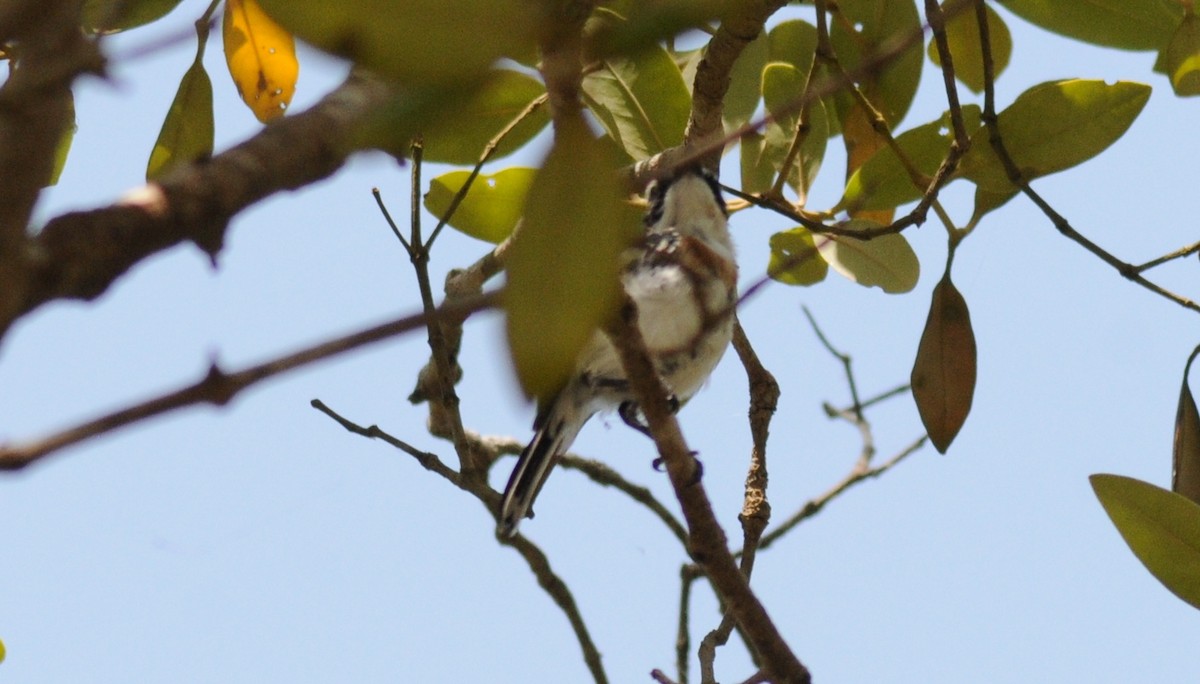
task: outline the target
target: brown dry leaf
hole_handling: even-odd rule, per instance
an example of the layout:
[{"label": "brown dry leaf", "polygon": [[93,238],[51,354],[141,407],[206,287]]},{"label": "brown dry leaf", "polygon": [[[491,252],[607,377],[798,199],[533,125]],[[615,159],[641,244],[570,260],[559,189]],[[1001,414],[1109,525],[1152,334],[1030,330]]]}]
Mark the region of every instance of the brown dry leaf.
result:
[{"label": "brown dry leaf", "polygon": [[1173,460],[1172,491],[1182,495],[1200,505],[1200,416],[1188,382],[1188,373],[1196,355],[1194,352],[1186,364],[1176,416],[1173,446]]},{"label": "brown dry leaf", "polygon": [[977,361],[976,346],[967,304],[955,287],[947,273],[934,289],[930,310],[919,346],[911,376],[912,391],[923,423],[935,448],[941,453],[945,452],[963,425],[970,410],[976,379]]}]

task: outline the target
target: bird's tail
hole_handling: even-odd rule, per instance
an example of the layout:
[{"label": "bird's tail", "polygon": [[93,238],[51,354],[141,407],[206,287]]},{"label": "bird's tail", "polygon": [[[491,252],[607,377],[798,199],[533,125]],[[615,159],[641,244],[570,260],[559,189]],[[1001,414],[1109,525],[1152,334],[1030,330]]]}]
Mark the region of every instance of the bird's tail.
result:
[{"label": "bird's tail", "polygon": [[532,517],[531,508],[550,471],[564,452],[570,447],[582,424],[573,414],[561,394],[559,400],[552,403],[550,409],[538,419],[535,435],[527,447],[522,451],[506,486],[501,505],[497,529],[501,535],[508,537],[515,535],[522,518]]}]

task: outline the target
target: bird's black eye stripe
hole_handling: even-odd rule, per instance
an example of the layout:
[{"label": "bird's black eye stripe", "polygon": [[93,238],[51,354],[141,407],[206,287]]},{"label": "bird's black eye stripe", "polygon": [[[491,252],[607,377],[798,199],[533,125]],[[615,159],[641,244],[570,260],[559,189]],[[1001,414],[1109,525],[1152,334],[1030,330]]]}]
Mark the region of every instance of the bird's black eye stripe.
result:
[{"label": "bird's black eye stripe", "polygon": [[651,226],[658,222],[662,218],[664,207],[663,207],[666,191],[670,184],[670,180],[653,180],[648,187],[646,193],[649,206],[644,222],[646,226]]}]

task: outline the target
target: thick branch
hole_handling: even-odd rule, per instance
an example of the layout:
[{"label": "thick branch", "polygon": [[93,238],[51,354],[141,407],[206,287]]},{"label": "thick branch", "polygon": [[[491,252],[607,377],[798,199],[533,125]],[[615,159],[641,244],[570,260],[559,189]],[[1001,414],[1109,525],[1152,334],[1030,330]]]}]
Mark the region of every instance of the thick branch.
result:
[{"label": "thick branch", "polygon": [[345,138],[356,122],[394,94],[389,86],[364,76],[354,76],[308,111],[273,123],[247,141],[211,159],[184,166],[157,183],[145,186],[118,204],[96,210],[69,213],[52,220],[30,243],[15,262],[0,263],[0,281],[6,284],[0,292],[0,334],[18,318],[48,301],[61,298],[95,299],[132,266],[148,256],[185,241],[192,241],[215,258],[222,247],[228,222],[241,210],[279,191],[298,188],[330,176],[343,165],[350,151]]},{"label": "thick branch", "polygon": [[[760,34],[767,19],[784,4],[783,0],[759,0],[737,4],[737,11],[723,18],[715,34],[708,44],[704,56],[697,67],[693,90],[693,104],[685,135],[685,146],[694,146],[708,141],[722,132],[723,101],[730,84],[731,69],[746,46]],[[722,147],[712,147],[704,160],[709,167],[715,168],[720,158]]]},{"label": "thick branch", "polygon": [[701,567],[729,611],[775,682],[805,683],[811,682],[811,675],[791,651],[753,592],[729,550],[725,536],[716,519],[700,478],[696,463],[684,440],[666,399],[667,392],[649,357],[637,323],[637,310],[631,300],[626,299],[621,312],[607,327],[606,331],[618,350],[625,373],[652,434],[682,508],[689,532],[689,553]]},{"label": "thick branch", "polygon": [[6,2],[0,10],[0,43],[17,40],[15,67],[0,91],[0,168],[5,170],[0,177],[0,252],[8,262],[24,239],[30,216],[41,189],[49,183],[59,141],[71,122],[72,100],[70,86],[75,77],[83,71],[99,71],[102,63],[95,46],[83,37],[78,27],[79,3],[57,0],[53,2]]}]

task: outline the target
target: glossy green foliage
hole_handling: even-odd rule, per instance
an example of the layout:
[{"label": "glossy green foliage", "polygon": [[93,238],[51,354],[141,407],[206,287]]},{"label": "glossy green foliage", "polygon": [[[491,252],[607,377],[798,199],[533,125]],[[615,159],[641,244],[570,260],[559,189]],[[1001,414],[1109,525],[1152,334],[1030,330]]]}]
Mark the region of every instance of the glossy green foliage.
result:
[{"label": "glossy green foliage", "polygon": [[[802,196],[806,194],[821,165],[829,136],[827,119],[824,107],[820,100],[810,103],[804,112],[806,127],[802,130],[797,129],[802,111],[795,106],[805,93],[806,74],[787,62],[771,62],[763,70],[762,92],[767,111],[773,116],[766,127],[762,155],[776,173],[786,173],[787,183]],[[789,163],[788,155],[800,135],[800,145]]]},{"label": "glossy green foliage", "polygon": [[615,169],[617,165],[606,147],[593,137],[582,118],[566,120],[557,126],[555,144],[529,189],[521,229],[514,238],[506,263],[508,278],[503,300],[507,315],[507,336],[517,375],[524,392],[543,401],[552,397],[569,377],[579,352],[606,318],[614,313],[620,293],[618,256],[635,239],[642,226],[621,222],[626,213]]},{"label": "glossy green foliage", "polygon": [[[763,70],[768,62],[768,34],[764,32],[745,47],[734,64],[730,74],[730,83],[723,102],[723,118],[725,129],[731,131],[747,123],[756,111],[761,100],[761,82]],[[690,84],[694,76],[694,71],[689,78],[685,72],[685,81]],[[703,51],[697,50],[698,55]]]},{"label": "glossy green foliage", "polygon": [[263,9],[285,28],[301,38],[325,50],[351,59],[360,65],[409,85],[450,85],[461,79],[473,79],[502,57],[527,55],[531,52],[544,17],[541,4],[521,0],[490,0],[486,3],[467,0],[343,0],[339,2],[320,0],[260,0]]},{"label": "glossy green foliage", "polygon": [[1200,95],[1200,23],[1194,14],[1188,13],[1180,24],[1167,46],[1161,54],[1160,59],[1162,69],[1169,77],[1175,93],[1180,96],[1191,96]]},{"label": "glossy green foliage", "polygon": [[822,281],[826,278],[829,266],[816,247],[816,240],[824,241],[829,238],[822,236],[816,236],[807,229],[802,227],[795,228],[772,235],[770,239],[770,255],[767,272],[772,279],[790,285],[811,285]]},{"label": "glossy green foliage", "polygon": [[1150,572],[1174,594],[1194,607],[1200,608],[1200,506],[1180,495],[1132,478],[1107,474],[1097,474],[1090,477],[1094,492],[1129,547]]},{"label": "glossy green foliage", "polygon": [[[1043,83],[1026,90],[1012,104],[999,114],[997,124],[1006,149],[1026,181],[1072,167],[1098,154],[1121,137],[1141,111],[1150,95],[1150,87],[1139,83],[1120,81],[1110,85],[1098,80],[1076,79]],[[962,161],[960,170],[963,176],[992,192],[1008,192],[1012,187],[1003,164],[988,141],[986,129],[981,129],[972,137],[972,147]]]},{"label": "glossy green foliage", "polygon": [[1167,43],[1183,15],[1183,5],[1175,0],[1005,0],[1001,5],[1028,21],[1051,31],[1086,42],[1104,46],[1134,50],[1158,50]]},{"label": "glossy green foliage", "polygon": [[148,162],[146,180],[156,180],[176,166],[211,155],[214,142],[214,128],[212,84],[199,56],[184,75],[163,124]]},{"label": "glossy green foliage", "polygon": [[[883,147],[852,175],[847,184],[842,198],[835,209],[848,211],[888,209],[919,199],[925,190],[927,182],[935,173],[949,152],[954,136],[949,111],[939,119],[912,129],[896,137],[897,145],[922,178],[922,184],[916,183],[891,147]],[[966,105],[961,108],[964,126],[969,136],[980,128],[980,108],[976,105]]]},{"label": "glossy green foliage", "polygon": [[719,17],[733,4],[735,0],[656,0],[652,3],[641,0],[613,0],[598,8],[585,29],[585,51],[592,59],[602,59],[609,56],[634,54],[692,28],[702,27]]},{"label": "glossy green foliage", "polygon": [[[985,84],[983,55],[978,20],[972,8],[968,5],[964,10],[947,20],[945,29],[952,59],[956,78],[975,93],[983,92]],[[986,14],[994,78],[998,78],[1008,64],[1012,51],[1012,38],[1007,26],[999,15],[988,5],[984,5]],[[934,65],[941,66],[941,61],[935,41],[931,38],[926,51]]]},{"label": "glossy green foliage", "polygon": [[[490,73],[490,78],[458,105],[441,116],[431,119],[423,131],[424,155],[426,160],[462,165],[475,164],[491,140],[512,123],[536,100],[545,96],[545,88],[539,79],[511,70],[503,69]],[[499,143],[491,158],[501,158],[517,150],[545,128],[549,121],[549,115],[544,105],[536,108],[512,127]]]},{"label": "glossy green foliage", "polygon": [[56,148],[54,162],[51,173],[46,185],[51,186],[56,185],[63,171],[76,133],[78,128],[73,94],[70,98],[70,123],[61,135]]},{"label": "glossy green foliage", "polygon": [[[896,232],[866,240],[830,235],[823,241],[818,240],[817,246],[822,256],[836,271],[850,280],[866,287],[876,286],[891,294],[907,292],[914,288],[919,279],[920,267],[916,255],[904,237]],[[842,224],[844,228],[863,230],[877,228],[878,224],[867,220],[855,219]]]},{"label": "glossy green foliage", "polygon": [[[838,60],[847,71],[868,73],[859,84],[890,125],[898,123],[909,109],[917,90],[923,64],[922,46],[919,42],[887,59],[887,67],[880,69],[864,68],[880,61],[882,51],[891,48],[898,37],[918,34],[922,24],[913,0],[844,0],[837,3],[838,11],[830,17],[830,35]],[[853,101],[849,94],[840,92],[836,99],[839,120],[844,121]]]},{"label": "glossy green foliage", "polygon": [[81,8],[82,26],[88,33],[112,33],[148,24],[164,16],[180,4],[181,0],[84,0]]},{"label": "glossy green foliage", "polygon": [[691,98],[678,66],[663,47],[654,46],[629,57],[611,57],[603,62],[600,69],[586,76],[583,81],[583,92],[585,101],[613,141],[633,160],[640,160],[682,142],[690,110]]},{"label": "glossy green foliage", "polygon": [[[493,175],[481,174],[475,179],[448,222],[449,225],[470,236],[492,243],[499,243],[510,235],[518,222],[530,187],[537,173],[537,169],[518,167],[503,170]],[[471,175],[469,171],[452,171],[432,179],[429,190],[424,197],[424,208],[440,219],[447,214],[455,197]]]}]

